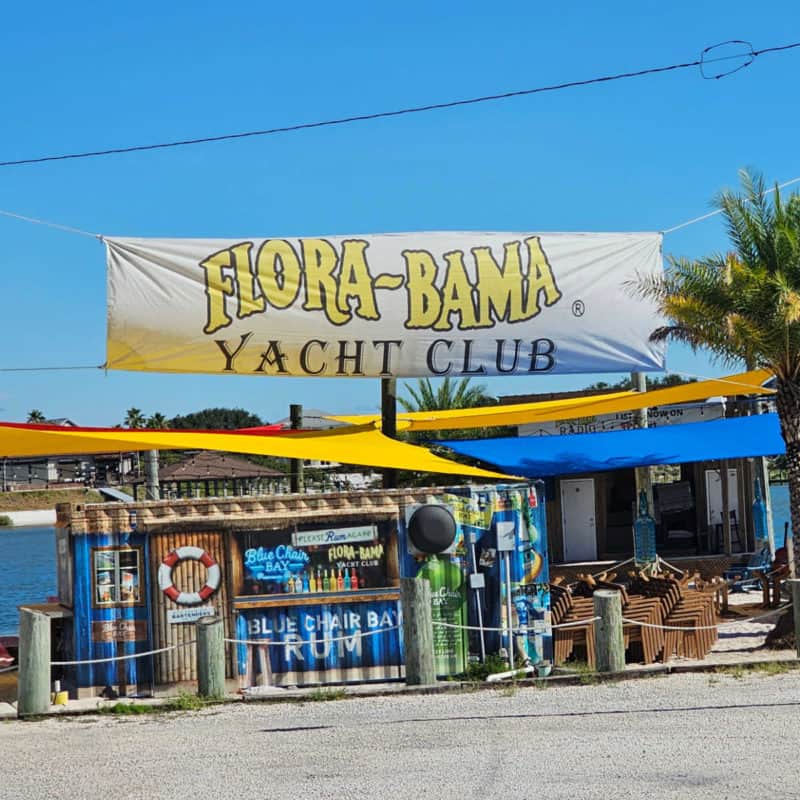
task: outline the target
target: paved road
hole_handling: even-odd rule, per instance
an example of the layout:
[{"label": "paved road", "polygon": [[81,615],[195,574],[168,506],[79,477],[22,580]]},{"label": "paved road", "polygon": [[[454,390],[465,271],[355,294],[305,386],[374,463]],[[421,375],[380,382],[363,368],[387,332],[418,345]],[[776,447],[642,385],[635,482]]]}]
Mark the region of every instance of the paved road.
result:
[{"label": "paved road", "polygon": [[745,676],[683,675],[603,685],[479,692],[455,695],[378,697],[298,704],[236,704],[197,712],[132,718],[84,717],[0,724],[0,797],[12,800],[55,798],[116,800],[206,798],[305,800],[309,798],[513,798],[582,799],[800,797],[796,757],[800,727],[800,672],[774,676],[755,674]]}]

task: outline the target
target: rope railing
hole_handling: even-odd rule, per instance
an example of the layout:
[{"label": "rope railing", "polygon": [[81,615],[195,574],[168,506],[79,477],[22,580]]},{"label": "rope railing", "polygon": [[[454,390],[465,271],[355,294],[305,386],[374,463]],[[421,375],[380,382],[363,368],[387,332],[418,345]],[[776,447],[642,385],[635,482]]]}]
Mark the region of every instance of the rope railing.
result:
[{"label": "rope railing", "polygon": [[668,626],[645,622],[624,617],[621,618],[624,623],[648,628],[665,630],[686,631],[714,630],[730,625],[750,623],[763,619],[771,617],[789,608],[793,604],[786,604],[761,615],[744,619],[727,620],[713,625],[701,626]]},{"label": "rope railing", "polygon": [[[474,631],[493,632],[507,633],[509,627],[491,627],[485,626],[481,627],[477,626],[460,625],[441,621],[433,621],[434,627],[441,627]],[[573,621],[566,623],[555,624],[548,626],[552,629],[568,628],[573,627],[584,626],[600,619],[599,615],[582,620]],[[525,628],[518,627],[511,630],[518,635],[530,632],[534,626],[529,626]]]},{"label": "rope railing", "polygon": [[72,666],[115,662],[140,658],[170,651],[196,644],[196,640],[192,641],[144,652],[94,659],[67,661],[55,661],[51,662],[51,666]]}]

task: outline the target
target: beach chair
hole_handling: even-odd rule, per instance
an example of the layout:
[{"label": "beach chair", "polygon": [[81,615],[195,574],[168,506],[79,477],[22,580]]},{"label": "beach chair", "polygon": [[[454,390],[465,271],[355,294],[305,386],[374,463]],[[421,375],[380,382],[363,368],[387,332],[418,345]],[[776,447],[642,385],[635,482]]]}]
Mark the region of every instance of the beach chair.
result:
[{"label": "beach chair", "polygon": [[731,567],[723,572],[723,577],[728,583],[730,591],[743,591],[747,588],[755,588],[761,585],[760,574],[770,569],[771,563],[769,547],[765,547],[753,553],[745,563]]}]

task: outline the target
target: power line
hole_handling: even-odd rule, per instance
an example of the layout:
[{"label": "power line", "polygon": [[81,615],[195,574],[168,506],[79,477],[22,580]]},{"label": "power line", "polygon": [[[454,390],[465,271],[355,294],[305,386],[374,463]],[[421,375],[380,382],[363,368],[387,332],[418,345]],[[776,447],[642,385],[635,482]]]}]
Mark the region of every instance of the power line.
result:
[{"label": "power line", "polygon": [[0,367],[0,372],[5,373],[36,372],[65,371],[88,370],[101,370],[105,368],[105,365],[81,365],[77,366],[54,366],[32,367]]},{"label": "power line", "polygon": [[[784,51],[800,47],[800,42],[754,50],[748,42],[736,41],[723,43],[705,48],[699,59],[665,66],[655,67],[519,90],[502,92],[483,96],[403,108],[399,109],[271,128],[212,136],[200,137],[157,143],[4,161],[0,162],[0,167],[6,167],[37,164],[48,162],[83,159],[133,153],[266,136],[396,117],[503,100],[519,97],[670,72],[733,59],[747,59],[734,69],[715,75],[706,77],[721,78],[747,66],[757,57],[767,53]],[[732,43],[747,45],[748,50],[739,54],[707,59],[706,54],[718,47]]]}]

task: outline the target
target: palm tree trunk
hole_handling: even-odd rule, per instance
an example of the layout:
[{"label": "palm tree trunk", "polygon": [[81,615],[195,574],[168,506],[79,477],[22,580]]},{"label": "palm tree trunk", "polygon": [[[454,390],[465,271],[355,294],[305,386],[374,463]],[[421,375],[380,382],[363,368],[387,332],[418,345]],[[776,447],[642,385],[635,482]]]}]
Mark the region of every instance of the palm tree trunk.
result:
[{"label": "palm tree trunk", "polygon": [[784,380],[778,379],[776,396],[777,410],[786,447],[787,476],[790,504],[791,527],[793,535],[800,530],[800,380]]}]

